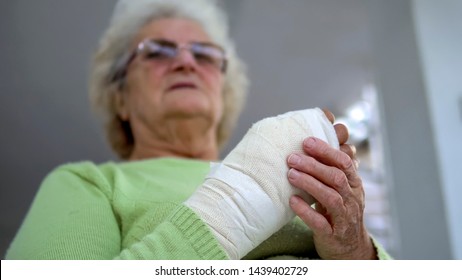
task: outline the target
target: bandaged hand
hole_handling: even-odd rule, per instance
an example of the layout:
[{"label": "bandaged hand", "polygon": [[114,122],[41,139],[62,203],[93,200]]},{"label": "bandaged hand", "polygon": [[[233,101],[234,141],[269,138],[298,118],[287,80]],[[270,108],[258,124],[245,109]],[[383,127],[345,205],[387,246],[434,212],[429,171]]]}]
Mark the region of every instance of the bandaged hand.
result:
[{"label": "bandaged hand", "polygon": [[310,204],[315,200],[304,191],[292,187],[287,178],[288,167],[286,161],[287,157],[292,153],[303,152],[302,143],[306,137],[313,136],[323,140],[338,149],[338,140],[332,125],[321,110],[313,109],[291,112],[271,118],[264,119],[254,124],[241,141],[221,163],[212,164],[211,170],[203,185],[184,203],[199,215],[210,228],[231,259],[240,259],[291,220],[295,215],[289,204],[290,198],[294,195],[301,197]]}]

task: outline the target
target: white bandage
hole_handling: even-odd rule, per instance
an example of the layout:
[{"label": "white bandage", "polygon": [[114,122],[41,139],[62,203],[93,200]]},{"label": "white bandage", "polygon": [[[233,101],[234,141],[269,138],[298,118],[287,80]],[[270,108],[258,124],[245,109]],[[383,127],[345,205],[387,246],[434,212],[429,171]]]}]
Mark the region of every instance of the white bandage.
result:
[{"label": "white bandage", "polygon": [[211,170],[204,183],[185,203],[199,215],[210,227],[212,231],[232,259],[239,259],[249,252],[291,220],[295,215],[289,205],[289,198],[295,194],[302,196],[309,203],[314,202],[313,198],[300,190],[290,185],[287,178],[288,167],[286,159],[292,153],[303,152],[302,143],[305,138],[312,136],[319,138],[336,148],[339,146],[336,134],[332,125],[321,110],[317,108],[291,112],[271,118],[267,118],[255,123],[240,142],[221,163],[212,163]]}]

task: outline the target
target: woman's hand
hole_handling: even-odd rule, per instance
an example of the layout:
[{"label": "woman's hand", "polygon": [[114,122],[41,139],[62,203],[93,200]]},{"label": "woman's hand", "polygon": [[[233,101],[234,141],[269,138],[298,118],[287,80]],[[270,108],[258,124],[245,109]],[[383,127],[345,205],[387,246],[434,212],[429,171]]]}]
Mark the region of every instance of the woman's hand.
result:
[{"label": "woman's hand", "polygon": [[[294,212],[314,231],[314,242],[319,256],[324,259],[376,259],[376,253],[371,240],[363,222],[365,196],[362,181],[358,174],[354,147],[345,143],[348,138],[348,132],[345,126],[339,124],[335,126],[340,144],[340,150],[335,149],[321,140],[311,137],[306,139],[303,143],[303,148],[306,154],[293,154],[288,157],[288,163],[290,168],[288,176],[291,184],[296,187],[305,191],[314,197],[317,201],[314,209],[298,196],[293,196],[290,200],[290,205]],[[333,116],[330,112],[326,112],[326,116],[333,122]]]}]

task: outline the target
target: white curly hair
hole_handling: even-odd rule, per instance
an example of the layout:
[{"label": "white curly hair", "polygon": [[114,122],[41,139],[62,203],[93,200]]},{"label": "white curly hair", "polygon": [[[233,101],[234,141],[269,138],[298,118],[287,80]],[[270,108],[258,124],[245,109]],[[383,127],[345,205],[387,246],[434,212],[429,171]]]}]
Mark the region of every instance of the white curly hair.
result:
[{"label": "white curly hair", "polygon": [[94,57],[91,69],[89,91],[91,103],[94,108],[103,118],[106,136],[112,148],[120,158],[127,159],[133,151],[134,141],[129,122],[121,120],[116,110],[115,95],[120,84],[112,79],[118,63],[127,52],[135,36],[142,27],[156,19],[165,18],[185,18],[193,20],[200,24],[213,41],[225,49],[227,58],[227,68],[224,81],[223,95],[224,112],[217,131],[217,143],[220,150],[226,144],[237,122],[238,116],[242,110],[247,93],[248,85],[248,79],[245,65],[236,54],[235,47],[229,35],[226,15],[215,0],[119,0],[115,7],[109,26],[102,37]]}]

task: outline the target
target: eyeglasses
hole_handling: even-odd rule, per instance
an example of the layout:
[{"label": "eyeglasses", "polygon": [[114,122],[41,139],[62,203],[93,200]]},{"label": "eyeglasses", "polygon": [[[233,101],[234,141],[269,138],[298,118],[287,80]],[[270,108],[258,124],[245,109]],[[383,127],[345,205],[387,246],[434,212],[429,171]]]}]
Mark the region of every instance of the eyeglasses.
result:
[{"label": "eyeglasses", "polygon": [[133,52],[126,56],[121,58],[117,64],[115,65],[111,82],[121,81],[126,75],[128,67],[135,58],[139,55],[145,59],[161,64],[165,64],[170,63],[179,55],[182,50],[186,50],[191,53],[198,64],[205,67],[215,67],[224,73],[226,71],[227,61],[224,49],[219,46],[212,43],[204,42],[193,42],[183,45],[179,45],[174,42],[162,39],[146,39],[139,43],[137,47]]}]

